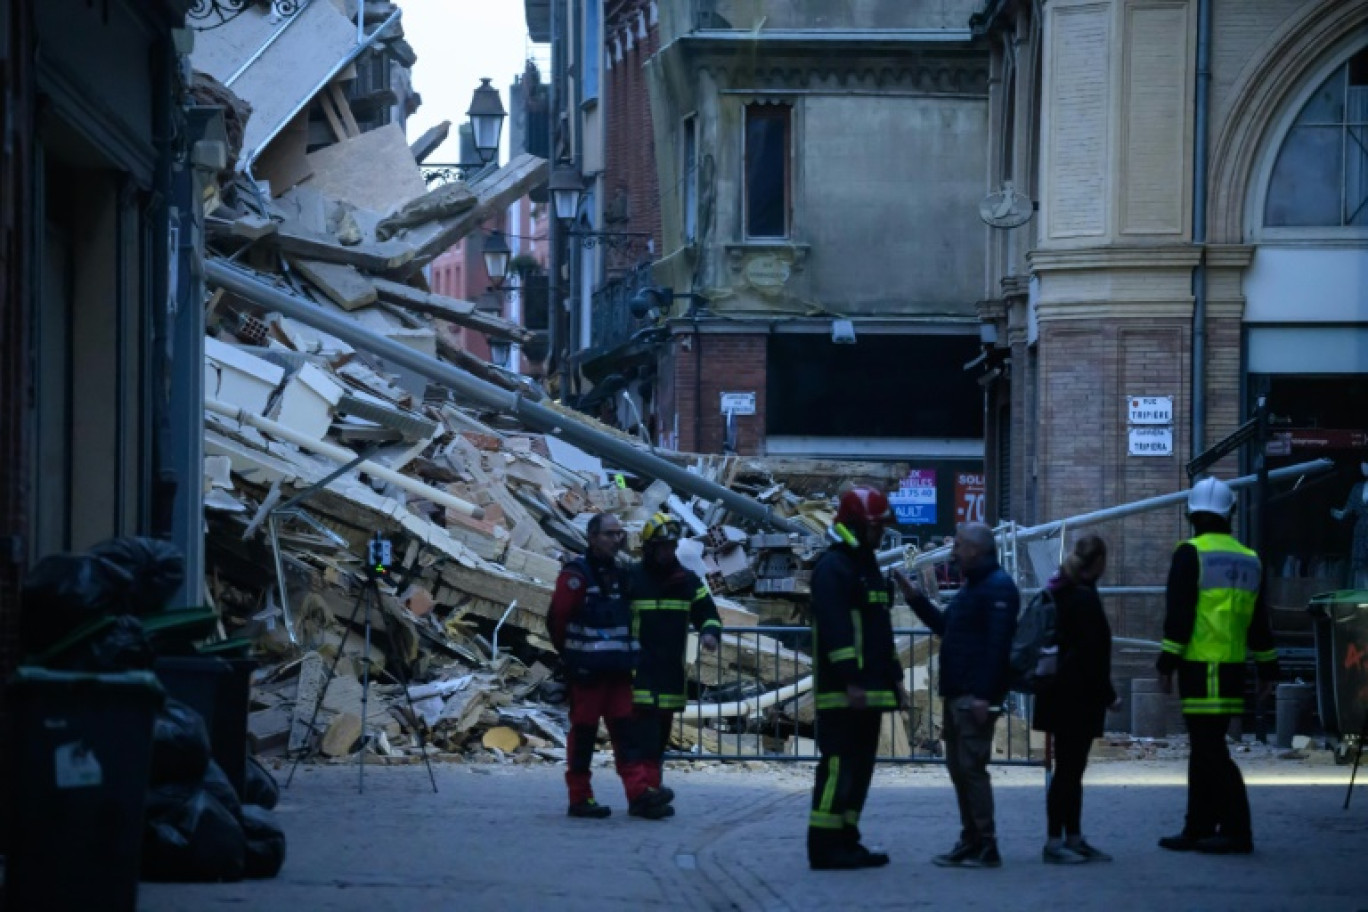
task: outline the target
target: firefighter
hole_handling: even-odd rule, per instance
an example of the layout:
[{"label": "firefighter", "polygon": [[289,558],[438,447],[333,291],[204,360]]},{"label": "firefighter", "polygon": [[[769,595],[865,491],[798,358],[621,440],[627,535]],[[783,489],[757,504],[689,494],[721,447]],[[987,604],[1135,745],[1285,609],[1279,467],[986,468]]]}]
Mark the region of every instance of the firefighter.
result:
[{"label": "firefighter", "polygon": [[698,631],[702,648],[709,652],[717,650],[722,627],[716,606],[704,581],[679,563],[675,551],[681,536],[680,522],[668,514],[657,512],[646,523],[642,532],[643,558],[631,571],[629,585],[632,631],[640,650],[632,691],[639,750],[644,754],[649,778],[648,789],[629,806],[630,814],[655,819],[673,816],[673,791],[662,784],[663,754],[668,743],[674,712],[684,707],[687,697],[686,645],[690,623]]},{"label": "firefighter", "polygon": [[641,762],[632,737],[632,673],[638,649],[631,635],[631,613],[625,591],[625,573],[617,566],[616,557],[626,537],[618,519],[610,514],[594,514],[587,525],[589,553],[567,564],[559,575],[549,611],[549,630],[567,671],[570,708],[570,728],[567,739],[567,770],[565,777],[569,795],[568,816],[600,819],[611,815],[610,807],[597,803],[591,784],[591,764],[601,718],[606,722],[629,803],[647,789],[646,777],[636,771]]},{"label": "firefighter", "polygon": [[1168,574],[1163,638],[1157,668],[1161,689],[1167,694],[1176,670],[1184,717],[1190,736],[1186,823],[1181,833],[1158,840],[1163,849],[1219,854],[1247,854],[1253,851],[1252,827],[1247,793],[1239,769],[1230,757],[1225,738],[1232,717],[1243,713],[1246,654],[1251,654],[1258,667],[1259,699],[1266,697],[1276,682],[1278,667],[1269,614],[1262,592],[1262,570],[1259,557],[1232,536],[1230,520],[1235,507],[1234,491],[1221,480],[1208,477],[1194,484],[1188,499],[1188,515],[1196,535],[1175,548]]},{"label": "firefighter", "polygon": [[906,703],[901,666],[896,652],[890,612],[892,587],[880,571],[875,551],[892,516],[885,494],[869,487],[855,487],[841,495],[834,523],[827,532],[831,544],[816,564],[811,581],[811,608],[816,681],[817,739],[820,758],[815,779],[807,838],[809,864],[812,869],[851,869],[886,865],[889,855],[867,849],[860,841],[859,820],[872,778],[883,714]]}]

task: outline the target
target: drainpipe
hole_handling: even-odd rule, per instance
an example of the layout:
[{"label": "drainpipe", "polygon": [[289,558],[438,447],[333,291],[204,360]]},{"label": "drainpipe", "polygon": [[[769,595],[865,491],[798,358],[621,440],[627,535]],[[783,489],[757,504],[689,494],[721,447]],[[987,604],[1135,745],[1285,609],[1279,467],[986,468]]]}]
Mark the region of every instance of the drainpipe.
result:
[{"label": "drainpipe", "polygon": [[694,444],[694,453],[702,453],[702,424],[703,416],[701,371],[702,373],[702,345],[698,319],[698,310],[695,302],[691,302],[691,315],[693,330],[694,364],[694,388],[695,412],[694,421],[695,425]]},{"label": "drainpipe", "polygon": [[1198,248],[1199,260],[1193,271],[1194,310],[1192,319],[1191,378],[1192,399],[1191,418],[1192,456],[1200,455],[1205,449],[1205,430],[1207,406],[1205,393],[1207,350],[1207,271],[1206,264],[1207,218],[1209,106],[1211,72],[1212,0],[1198,0],[1195,103],[1194,107],[1193,214],[1192,243]]}]

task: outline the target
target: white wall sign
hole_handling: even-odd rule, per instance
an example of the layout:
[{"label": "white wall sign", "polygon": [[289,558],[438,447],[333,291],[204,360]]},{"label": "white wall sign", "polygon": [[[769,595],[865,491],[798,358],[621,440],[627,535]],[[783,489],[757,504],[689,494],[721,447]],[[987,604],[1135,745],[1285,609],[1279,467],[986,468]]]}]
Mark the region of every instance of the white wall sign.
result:
[{"label": "white wall sign", "polygon": [[1128,420],[1130,424],[1141,425],[1169,425],[1173,423],[1173,397],[1155,397],[1133,396],[1127,399],[1128,413]]},{"label": "white wall sign", "polygon": [[1129,454],[1133,456],[1172,456],[1174,451],[1172,427],[1131,427],[1129,431]]},{"label": "white wall sign", "polygon": [[752,415],[756,414],[756,392],[721,392],[720,397],[720,409],[723,414],[730,413],[737,416]]}]

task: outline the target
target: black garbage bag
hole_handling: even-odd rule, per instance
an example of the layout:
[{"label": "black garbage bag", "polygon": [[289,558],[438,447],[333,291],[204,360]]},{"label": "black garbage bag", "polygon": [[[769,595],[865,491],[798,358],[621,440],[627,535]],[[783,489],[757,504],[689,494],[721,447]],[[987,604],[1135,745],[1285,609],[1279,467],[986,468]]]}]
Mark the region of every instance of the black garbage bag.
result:
[{"label": "black garbage bag", "polygon": [[200,714],[184,703],[173,699],[167,699],[163,707],[158,713],[155,721],[150,782],[153,787],[168,784],[200,784],[204,778],[211,756],[210,741],[204,721]]},{"label": "black garbage bag", "polygon": [[106,540],[90,549],[90,553],[120,569],[129,578],[125,593],[127,612],[140,615],[164,610],[168,601],[183,583],[185,575],[183,554],[176,546],[166,541],[152,538],[128,536]]},{"label": "black garbage bag", "polygon": [[243,827],[246,839],[245,873],[247,877],[265,878],[274,877],[282,867],[286,852],[286,838],[274,815],[269,809],[246,803],[243,808]]},{"label": "black garbage bag", "polygon": [[149,791],[145,817],[141,876],[146,880],[194,882],[235,881],[244,877],[246,858],[246,836],[240,823],[213,795],[198,785],[175,784],[156,787]]},{"label": "black garbage bag", "polygon": [[155,652],[140,620],[132,615],[125,614],[117,616],[114,626],[75,654],[75,661],[81,666],[81,670],[110,673],[151,669],[155,658]]},{"label": "black garbage bag", "polygon": [[279,799],[279,786],[270,771],[254,757],[248,757],[242,797],[242,804],[256,805],[269,810],[275,808]]},{"label": "black garbage bag", "polygon": [[25,577],[22,586],[25,609],[20,616],[21,649],[28,654],[41,654],[86,623],[105,615],[122,613],[131,577],[126,571],[98,556],[64,553],[43,557]]},{"label": "black garbage bag", "polygon": [[215,760],[211,759],[208,764],[202,783],[203,788],[212,795],[241,823],[243,818],[241,801],[231,782],[222,768]]}]

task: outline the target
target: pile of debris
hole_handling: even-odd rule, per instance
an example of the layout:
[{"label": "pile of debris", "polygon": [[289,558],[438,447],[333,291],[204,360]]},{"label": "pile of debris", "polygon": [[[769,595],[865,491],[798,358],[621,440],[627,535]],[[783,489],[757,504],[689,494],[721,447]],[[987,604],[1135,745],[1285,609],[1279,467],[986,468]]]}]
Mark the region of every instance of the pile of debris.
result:
[{"label": "pile of debris", "polygon": [[[547,162],[529,155],[429,190],[418,163],[444,139],[444,129],[409,146],[396,120],[370,112],[407,103],[396,92],[362,95],[363,69],[414,63],[393,3],[311,2],[288,21],[256,7],[198,37],[193,59],[199,102],[226,111],[221,160],[211,161],[202,199],[209,261],[243,279],[230,290],[219,283],[206,303],[204,480],[207,514],[207,588],[225,637],[247,639],[267,667],[257,674],[251,730],[257,753],[313,750],[340,757],[363,747],[386,757],[415,753],[420,728],[436,752],[556,758],[564,745],[563,691],[544,621],[561,563],[586,549],[585,526],[593,513],[612,511],[634,537],[650,514],[666,508],[690,529],[680,560],[708,581],[729,627],[801,623],[810,570],[832,516],[832,497],[845,480],[893,483],[905,466],[806,464],[781,473],[757,461],[654,452],[657,456],[763,504],[798,532],[776,532],[739,518],[723,503],[690,497],[468,400],[426,374],[382,358],[262,303],[273,294],[289,296],[367,335],[447,363],[488,384],[554,409],[535,383],[463,351],[455,326],[521,345],[532,335],[493,311],[430,291],[422,268],[547,178]],[[811,662],[798,643],[729,635],[703,672],[711,676],[680,746],[706,746],[713,733],[777,714],[805,728],[812,724]],[[378,534],[396,545],[395,572],[381,588],[379,604],[360,609],[367,544]],[[617,446],[646,451],[643,442],[575,412],[565,422],[591,426]],[[376,681],[362,715],[362,677]],[[360,43],[349,15],[362,17],[366,38]],[[196,164],[204,171],[212,150],[197,149]]]}]

